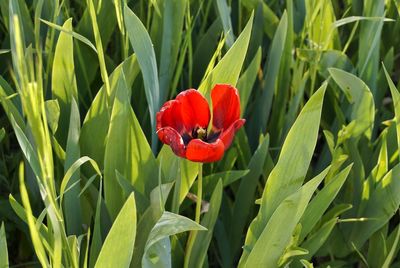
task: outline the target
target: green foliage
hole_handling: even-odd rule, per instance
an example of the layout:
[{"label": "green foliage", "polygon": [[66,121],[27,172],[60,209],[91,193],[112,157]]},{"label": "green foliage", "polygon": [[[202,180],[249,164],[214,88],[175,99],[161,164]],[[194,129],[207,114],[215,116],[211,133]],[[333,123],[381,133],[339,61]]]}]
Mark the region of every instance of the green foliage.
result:
[{"label": "green foliage", "polygon": [[[0,6],[0,181],[0,266],[87,267],[330,267],[398,267],[400,263],[400,180],[400,103],[398,61],[400,38],[399,1],[373,1],[290,0],[282,1],[233,0],[204,1],[200,0],[100,1],[2,0]],[[209,99],[212,88],[218,83],[228,83],[238,88],[241,105],[241,116],[247,120],[220,162],[204,164],[202,184],[197,181],[199,165],[176,156],[168,146],[159,144],[156,131],[156,114],[162,105],[185,89],[196,88]],[[202,185],[201,220],[195,223],[196,193]]]}]

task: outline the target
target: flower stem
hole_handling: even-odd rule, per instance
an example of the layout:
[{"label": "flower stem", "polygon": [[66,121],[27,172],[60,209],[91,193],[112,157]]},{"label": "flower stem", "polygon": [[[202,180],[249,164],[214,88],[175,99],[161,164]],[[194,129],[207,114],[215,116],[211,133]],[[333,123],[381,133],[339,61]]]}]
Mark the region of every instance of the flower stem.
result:
[{"label": "flower stem", "polygon": [[201,212],[202,196],[202,163],[199,163],[198,168],[199,166],[198,173],[198,184],[197,193],[196,208],[195,221],[200,224],[200,216]]},{"label": "flower stem", "polygon": [[[195,219],[196,223],[200,224],[201,205],[202,203],[202,163],[199,163],[198,168],[198,183],[196,204]],[[189,235],[187,242],[187,243],[184,261],[184,268],[188,268],[189,266],[190,257],[194,244],[197,235],[197,231],[196,230],[192,230]]]}]

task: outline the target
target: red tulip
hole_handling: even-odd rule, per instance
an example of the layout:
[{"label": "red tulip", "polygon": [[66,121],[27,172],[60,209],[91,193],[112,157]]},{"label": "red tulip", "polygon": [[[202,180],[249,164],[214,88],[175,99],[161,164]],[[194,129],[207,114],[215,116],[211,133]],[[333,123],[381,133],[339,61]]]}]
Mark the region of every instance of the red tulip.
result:
[{"label": "red tulip", "polygon": [[238,91],[235,87],[225,84],[217,84],[212,90],[211,95],[213,110],[212,127],[210,131],[207,130],[210,120],[210,114],[209,105],[206,99],[196,89],[189,89],[184,91],[177,95],[176,99],[166,102],[159,111],[156,116],[157,124],[157,133],[160,140],[171,147],[174,153],[179,156],[195,162],[214,162],[219,160],[223,157],[224,151],[228,149],[232,142],[234,135],[245,123],[245,119],[240,119],[240,103]]}]

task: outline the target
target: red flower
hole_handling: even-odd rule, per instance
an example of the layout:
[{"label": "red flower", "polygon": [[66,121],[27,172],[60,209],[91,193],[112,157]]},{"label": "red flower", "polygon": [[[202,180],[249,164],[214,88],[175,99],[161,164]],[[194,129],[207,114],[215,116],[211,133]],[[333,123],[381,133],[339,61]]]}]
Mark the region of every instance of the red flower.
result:
[{"label": "red flower", "polygon": [[234,135],[244,124],[245,120],[240,118],[240,102],[237,89],[230,85],[224,84],[216,84],[211,93],[211,97],[213,106],[213,118],[211,131],[207,131],[210,120],[210,113],[209,106],[206,99],[196,89],[189,89],[184,91],[177,95],[176,99],[166,102],[159,111],[156,116],[157,124],[157,133],[160,140],[165,144],[170,145],[175,154],[179,156],[195,162],[214,162],[221,159],[225,151],[231,145]]}]

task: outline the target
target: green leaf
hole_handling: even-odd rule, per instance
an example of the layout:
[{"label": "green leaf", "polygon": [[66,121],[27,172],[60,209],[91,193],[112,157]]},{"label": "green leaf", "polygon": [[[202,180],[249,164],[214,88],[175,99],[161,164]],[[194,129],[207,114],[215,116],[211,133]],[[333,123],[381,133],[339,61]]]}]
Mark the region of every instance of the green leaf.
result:
[{"label": "green leaf", "polygon": [[104,156],[107,137],[110,124],[110,116],[112,112],[112,106],[108,105],[108,103],[114,103],[115,94],[117,90],[121,73],[126,74],[126,84],[130,90],[132,84],[136,77],[139,71],[139,69],[135,55],[132,55],[116,68],[110,76],[111,95],[107,97],[104,86],[100,89],[92,103],[86,115],[81,131],[80,141],[81,149],[81,154],[88,156],[95,160],[99,165],[102,170],[104,168]]},{"label": "green leaf", "polygon": [[170,236],[180,233],[193,230],[204,231],[208,230],[195,222],[183,216],[165,211],[154,227],[152,229],[147,240],[142,261],[142,267],[161,267],[157,266],[160,259],[158,255],[161,253],[156,251],[151,248],[157,244],[157,243]]},{"label": "green leaf", "polygon": [[353,104],[349,111],[349,119],[354,122],[354,126],[349,124],[347,128],[348,135],[352,135],[353,137],[357,137],[361,135],[365,135],[369,140],[371,137],[372,131],[375,115],[375,108],[373,96],[367,85],[363,81],[357,77],[349,73],[339,69],[334,68],[330,68],[329,72],[334,80],[340,87],[348,98],[349,102]]},{"label": "green leaf", "polygon": [[300,241],[302,241],[309,233],[321,218],[324,213],[336,196],[343,185],[346,179],[350,172],[352,165],[348,165],[343,171],[338,174],[326,185],[324,187],[312,200],[308,206],[300,222],[302,226]]},{"label": "green leaf", "polygon": [[[242,256],[238,267],[273,267],[277,266],[279,260],[290,241],[293,232],[304,212],[308,203],[314,192],[325,177],[329,170],[328,168],[311,180],[302,187],[290,195],[282,201],[273,213],[265,227],[262,231],[259,237],[253,246],[246,245],[244,251],[248,253]],[[247,258],[242,257],[248,254]]]},{"label": "green leaf", "polygon": [[9,267],[8,255],[7,244],[6,235],[4,226],[4,222],[3,221],[0,230],[0,267]]},{"label": "green leaf", "polygon": [[[263,231],[268,222],[281,202],[298,190],[302,184],[309,166],[317,140],[323,100],[327,84],[325,82],[319,90],[314,93],[302,110],[289,132],[284,143],[277,163],[270,174],[261,199],[261,207],[257,216],[251,224],[246,237],[245,247],[252,248]],[[249,253],[245,250],[241,258],[241,263],[244,263]]]},{"label": "green leaf", "polygon": [[186,7],[189,1],[185,0],[171,0],[169,1],[164,1],[162,42],[160,56],[159,78],[160,94],[160,103],[163,103],[167,99],[170,87],[170,85],[174,72],[180,50],[180,43],[182,36],[182,30]]},{"label": "green leaf", "polygon": [[150,37],[145,27],[137,16],[125,4],[124,10],[125,24],[130,41],[134,51],[135,51],[140,68],[142,72],[147,102],[149,106],[150,117],[152,129],[152,146],[156,146],[157,138],[155,127],[155,116],[160,106],[160,91],[158,77],[156,57]]},{"label": "green leaf", "polygon": [[[400,94],[390,77],[384,65],[383,68],[386,76],[387,82],[388,82],[393,101],[395,117],[396,129],[397,137],[397,142],[399,150],[400,148]],[[399,157],[400,159],[400,154]]]},{"label": "green leaf", "polygon": [[398,164],[392,169],[391,169],[377,185],[375,189],[371,189],[370,198],[362,201],[365,203],[363,211],[359,211],[359,216],[369,219],[364,222],[355,222],[352,226],[352,230],[347,241],[351,241],[357,249],[360,249],[363,244],[368,240],[368,238],[390,220],[399,208],[400,202],[400,195],[398,194],[400,191],[400,180],[397,179],[400,177],[400,164]]},{"label": "green leaf", "polygon": [[254,115],[249,121],[248,126],[249,132],[253,137],[257,138],[265,132],[271,109],[276,84],[282,59],[288,28],[288,17],[286,11],[285,11],[280,21],[271,44],[270,53],[268,60],[265,65],[266,72],[264,78],[264,84],[263,89],[256,101],[254,109]]},{"label": "green leaf", "polygon": [[133,192],[126,201],[114,222],[105,240],[98,257],[95,266],[96,268],[107,267],[129,267],[133,252],[136,234],[136,209],[134,195]]},{"label": "green leaf", "polygon": [[[73,37],[87,45],[97,53],[96,47],[92,44],[90,40],[83,36],[73,31],[71,30],[73,29],[65,28],[64,26],[60,26],[51,22],[41,19],[40,19],[42,22],[55,29]],[[71,19],[70,19],[71,21],[73,20]]]},{"label": "green leaf", "polygon": [[124,73],[121,73],[117,89],[110,121],[111,122],[108,133],[108,137],[106,145],[104,163],[105,163],[104,174],[105,199],[111,218],[114,218],[123,204],[123,192],[117,180],[115,171],[117,170],[123,177],[127,178],[137,191],[143,195],[148,196],[150,192],[158,183],[158,169],[156,161],[144,134],[130,104],[130,100],[129,93]]},{"label": "green leaf", "polygon": [[56,100],[47,100],[49,101],[45,101],[45,109],[47,121],[50,128],[53,134],[55,134],[57,130],[60,116],[60,109],[59,102]]},{"label": "green leaf", "polygon": [[241,109],[241,115],[243,116],[244,113],[246,109],[247,104],[253,88],[254,82],[256,81],[257,75],[258,72],[260,67],[262,55],[262,51],[260,46],[256,54],[250,63],[248,67],[245,72],[241,75],[238,81],[237,86],[239,92]]},{"label": "green leaf", "polygon": [[218,182],[213,192],[210,200],[209,209],[207,213],[206,212],[201,221],[201,225],[207,228],[207,231],[198,233],[196,234],[195,239],[191,253],[186,252],[186,254],[190,254],[189,267],[203,267],[207,254],[213,234],[214,227],[218,217],[220,209],[223,191],[223,187],[222,180],[218,180]]},{"label": "green leaf", "polygon": [[[54,57],[51,84],[52,82],[52,90],[53,98],[58,100],[60,111],[60,116],[58,124],[58,129],[56,136],[60,144],[65,148],[67,137],[70,120],[71,108],[72,99],[78,100],[78,94],[75,75],[73,48],[73,37],[64,32],[61,32],[57,43]],[[64,23],[63,28],[69,31],[72,31],[72,17]]]},{"label": "green leaf", "polygon": [[331,233],[333,229],[336,225],[338,218],[333,218],[320,227],[316,232],[309,236],[305,242],[301,244],[301,247],[308,250],[308,254],[305,256],[301,257],[307,260],[311,260],[311,259],[317,251],[326,241]]},{"label": "green leaf", "polygon": [[[82,214],[80,200],[79,195],[80,191],[80,187],[79,183],[80,179],[80,171],[78,170],[70,177],[69,181],[65,187],[70,187],[75,184],[77,184],[65,194],[64,210],[67,232],[69,234],[81,234]],[[79,159],[80,155],[79,141],[80,131],[80,123],[81,125],[79,110],[78,105],[73,97],[72,97],[70,112],[70,119],[67,142],[66,149],[66,157],[64,167],[65,173],[73,165],[75,161]],[[98,174],[101,175],[100,171],[97,165],[92,164]]]},{"label": "green leaf", "polygon": [[238,80],[239,76],[246,54],[249,43],[251,33],[253,18],[253,12],[246,26],[240,35],[232,46],[229,50],[220,61],[209,74],[201,84],[198,89],[203,95],[208,97],[214,85],[218,83],[226,83],[235,86]]},{"label": "green leaf", "polygon": [[231,247],[232,253],[236,253],[240,248],[242,240],[242,234],[248,221],[248,217],[250,214],[251,208],[254,206],[255,194],[256,189],[263,171],[263,167],[268,153],[269,143],[269,137],[267,136],[262,141],[252,157],[248,165],[249,172],[241,181],[235,197],[235,202],[233,206],[232,217],[231,221],[235,221],[235,224],[230,225],[229,230],[229,236],[231,240]]},{"label": "green leaf", "polygon": [[90,162],[92,166],[97,173],[97,174],[101,176],[101,173],[99,168],[96,162],[92,159],[86,156],[85,156],[78,159],[72,164],[70,165],[63,178],[61,182],[60,191],[60,198],[61,202],[62,202],[64,194],[71,179],[80,166],[86,162]]}]

